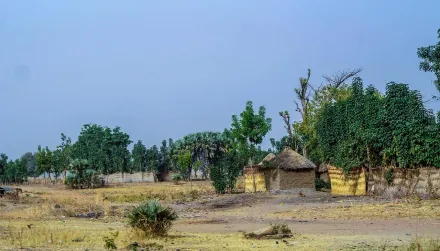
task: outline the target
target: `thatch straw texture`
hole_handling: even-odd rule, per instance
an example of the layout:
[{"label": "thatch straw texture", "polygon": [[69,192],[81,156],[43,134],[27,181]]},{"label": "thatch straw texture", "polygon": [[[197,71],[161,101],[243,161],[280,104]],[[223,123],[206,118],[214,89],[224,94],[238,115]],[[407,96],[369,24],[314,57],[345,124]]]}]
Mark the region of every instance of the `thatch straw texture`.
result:
[{"label": "thatch straw texture", "polygon": [[339,195],[366,195],[366,179],[365,170],[361,168],[354,170],[349,174],[345,175],[344,174],[341,169],[328,165],[329,176],[330,176],[332,194]]},{"label": "thatch straw texture", "polygon": [[273,153],[269,153],[258,165],[262,166],[264,163],[265,162],[269,162],[275,158],[277,156]]},{"label": "thatch straw texture", "polygon": [[281,152],[274,158],[270,161],[273,167],[277,167],[284,170],[293,170],[310,169],[314,169],[317,167],[311,161],[296,152],[289,148],[286,148]]}]

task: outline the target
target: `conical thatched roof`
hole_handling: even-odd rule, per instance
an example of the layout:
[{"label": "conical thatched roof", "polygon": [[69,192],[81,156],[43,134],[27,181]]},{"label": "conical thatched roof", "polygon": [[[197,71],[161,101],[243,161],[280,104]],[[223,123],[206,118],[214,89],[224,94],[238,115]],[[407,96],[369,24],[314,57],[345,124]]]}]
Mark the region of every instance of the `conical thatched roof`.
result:
[{"label": "conical thatched roof", "polygon": [[323,173],[323,172],[327,172],[328,170],[327,164],[323,163],[322,163],[319,165],[318,172]]},{"label": "conical thatched roof", "polygon": [[289,148],[286,148],[278,154],[275,158],[270,161],[273,166],[281,169],[288,170],[314,169],[317,167],[312,163],[312,162],[296,152]]},{"label": "conical thatched roof", "polygon": [[275,158],[277,156],[273,153],[269,153],[258,165],[262,166],[264,163],[265,162],[269,162]]}]

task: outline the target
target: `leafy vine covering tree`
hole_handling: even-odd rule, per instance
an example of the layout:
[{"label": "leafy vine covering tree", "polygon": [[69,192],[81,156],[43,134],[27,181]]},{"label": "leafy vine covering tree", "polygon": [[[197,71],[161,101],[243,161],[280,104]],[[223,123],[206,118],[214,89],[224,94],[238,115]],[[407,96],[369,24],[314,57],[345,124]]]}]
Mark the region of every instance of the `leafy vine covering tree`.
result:
[{"label": "leafy vine covering tree", "polygon": [[383,165],[391,165],[404,168],[414,168],[424,166],[431,166],[440,167],[440,149],[434,145],[440,145],[440,133],[438,124],[432,112],[424,107],[421,94],[417,91],[410,90],[407,85],[392,82],[387,84],[385,96],[381,94],[370,85],[364,90],[361,78],[355,78],[350,89],[351,95],[346,99],[326,104],[318,116],[317,131],[319,146],[325,157],[324,161],[340,167],[346,172],[356,167],[373,167]]}]

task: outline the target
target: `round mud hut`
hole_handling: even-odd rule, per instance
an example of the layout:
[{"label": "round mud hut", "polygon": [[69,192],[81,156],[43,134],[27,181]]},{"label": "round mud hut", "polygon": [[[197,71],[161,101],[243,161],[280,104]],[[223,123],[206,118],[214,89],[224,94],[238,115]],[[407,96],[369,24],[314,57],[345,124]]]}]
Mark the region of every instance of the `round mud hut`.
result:
[{"label": "round mud hut", "polygon": [[261,191],[272,191],[287,190],[299,188],[308,188],[315,189],[315,172],[316,166],[311,161],[289,148],[285,148],[284,150],[274,157],[269,155],[259,164],[255,166],[245,168],[245,188],[246,192]]}]

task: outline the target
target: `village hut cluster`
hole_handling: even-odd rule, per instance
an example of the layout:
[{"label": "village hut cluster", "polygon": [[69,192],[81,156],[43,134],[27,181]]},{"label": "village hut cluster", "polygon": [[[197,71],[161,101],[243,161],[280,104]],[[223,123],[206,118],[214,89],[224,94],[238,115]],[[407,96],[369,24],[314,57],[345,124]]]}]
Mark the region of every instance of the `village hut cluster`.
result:
[{"label": "village hut cluster", "polygon": [[259,165],[249,166],[244,169],[245,181],[245,188],[246,192],[255,192],[288,190],[297,188],[314,189],[315,187],[315,176],[316,166],[311,161],[289,148],[286,148],[275,156],[273,153],[269,154]]}]

